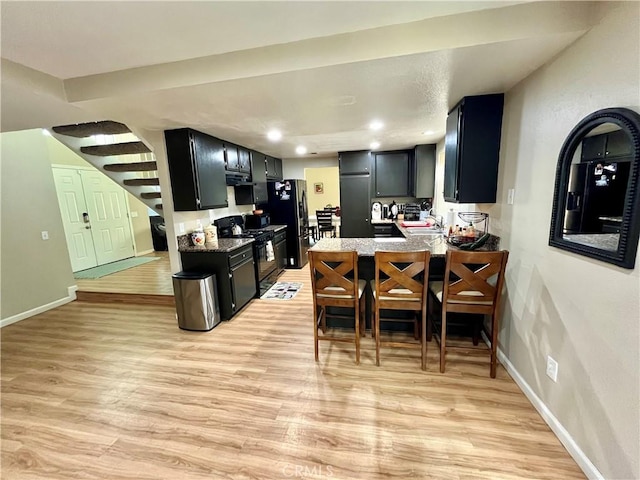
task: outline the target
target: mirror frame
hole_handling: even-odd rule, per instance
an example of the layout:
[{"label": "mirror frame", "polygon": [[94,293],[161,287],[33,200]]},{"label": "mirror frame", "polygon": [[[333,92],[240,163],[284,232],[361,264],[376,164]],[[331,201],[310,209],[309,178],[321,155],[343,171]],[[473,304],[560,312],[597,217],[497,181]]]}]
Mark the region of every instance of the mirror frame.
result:
[{"label": "mirror frame", "polygon": [[[593,258],[628,269],[634,269],[640,232],[640,189],[638,185],[640,165],[640,114],[627,108],[607,108],[592,113],[579,122],[568,135],[560,151],[557,165],[549,241],[549,245],[581,255]],[[632,164],[624,204],[618,249],[614,251],[581,244],[564,239],[563,231],[571,165],[576,150],[587,133],[603,123],[613,123],[626,131],[632,141]]]}]

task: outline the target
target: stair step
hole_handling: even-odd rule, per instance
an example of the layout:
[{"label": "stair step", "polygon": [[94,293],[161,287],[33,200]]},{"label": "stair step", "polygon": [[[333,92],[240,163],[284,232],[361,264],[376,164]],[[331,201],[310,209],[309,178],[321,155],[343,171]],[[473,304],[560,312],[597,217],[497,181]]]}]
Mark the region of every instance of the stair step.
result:
[{"label": "stair step", "polygon": [[157,198],[161,198],[161,193],[159,192],[144,192],[146,193],[141,193],[140,197],[144,199],[150,199]]},{"label": "stair step", "polygon": [[142,141],[135,141],[133,142],[129,142],[113,144],[102,145],[84,146],[80,149],[82,153],[97,156],[111,156],[115,155],[138,154],[152,152]]},{"label": "stair step", "polygon": [[156,204],[155,207],[156,209],[161,210],[163,209],[163,205],[161,204]]},{"label": "stair step", "polygon": [[53,127],[52,130],[56,133],[77,138],[84,138],[96,135],[112,135],[130,133],[130,129],[124,124],[112,121],[100,121],[98,122],[91,122],[87,123],[66,125]]},{"label": "stair step", "polygon": [[114,164],[110,164],[104,165],[104,169],[108,171],[117,172],[125,172],[146,171],[150,171],[157,170],[157,163],[154,161],[150,161],[146,162],[120,163]]},{"label": "stair step", "polygon": [[160,186],[159,178],[138,178],[136,179],[127,179],[122,182],[128,186]]}]

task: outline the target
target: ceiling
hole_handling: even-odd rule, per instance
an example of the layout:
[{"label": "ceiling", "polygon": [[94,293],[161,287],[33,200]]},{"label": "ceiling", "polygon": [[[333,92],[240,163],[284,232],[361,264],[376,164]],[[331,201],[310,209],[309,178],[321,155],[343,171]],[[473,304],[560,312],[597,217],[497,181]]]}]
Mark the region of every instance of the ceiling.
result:
[{"label": "ceiling", "polygon": [[[293,157],[296,145],[305,145],[310,152],[328,156],[344,150],[368,149],[372,140],[380,141],[380,149],[396,149],[435,141],[443,137],[447,111],[463,96],[507,91],[582,35],[590,27],[589,3],[571,2],[262,2],[1,2],[2,106],[2,132],[109,118],[124,122],[139,131],[191,127],[282,158]],[[264,135],[273,127],[283,131],[282,142],[269,142]],[[377,133],[368,129],[372,119],[383,120],[385,127]]]}]

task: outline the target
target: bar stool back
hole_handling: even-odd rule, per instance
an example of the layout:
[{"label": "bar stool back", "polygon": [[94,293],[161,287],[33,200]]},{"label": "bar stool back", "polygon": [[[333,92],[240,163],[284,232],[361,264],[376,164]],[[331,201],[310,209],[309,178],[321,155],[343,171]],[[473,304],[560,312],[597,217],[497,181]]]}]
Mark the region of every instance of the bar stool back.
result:
[{"label": "bar stool back", "polygon": [[[319,360],[319,340],[355,343],[357,365],[360,360],[360,336],[364,334],[364,290],[367,282],[358,279],[358,257],[356,251],[339,252],[317,251],[309,251],[310,269],[311,274],[314,314],[314,337],[315,361]],[[349,316],[330,314],[329,317],[354,319],[355,329],[355,334],[353,338],[349,338],[326,335],[326,327],[327,307],[352,307],[355,315]],[[319,327],[323,333],[321,337],[318,332]]]},{"label": "bar stool back", "polygon": [[[430,256],[430,251],[420,251],[416,252],[375,252],[375,280],[371,283],[374,305],[373,332],[376,342],[376,364],[380,366],[380,347],[384,346],[421,348],[421,369],[426,370],[426,286],[428,275]],[[420,342],[382,341],[380,333],[380,324],[381,320],[390,321],[408,321],[403,319],[382,318],[379,311],[384,310],[409,310],[415,312],[414,325],[414,335],[418,340],[418,329],[420,333]],[[418,326],[418,314],[421,320]]]}]

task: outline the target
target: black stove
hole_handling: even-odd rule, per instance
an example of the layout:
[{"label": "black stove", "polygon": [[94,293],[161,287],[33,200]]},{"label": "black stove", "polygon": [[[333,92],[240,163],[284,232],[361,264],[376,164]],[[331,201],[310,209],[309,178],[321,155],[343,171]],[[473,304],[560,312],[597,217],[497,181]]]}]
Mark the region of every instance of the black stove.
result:
[{"label": "black stove", "polygon": [[221,238],[254,238],[253,248],[256,271],[256,280],[260,297],[276,281],[278,272],[273,251],[273,245],[267,244],[274,239],[274,234],[271,230],[257,229],[253,229],[243,230],[241,234],[233,234],[233,227],[237,225],[241,228],[244,226],[243,216],[231,216],[218,219],[214,222],[218,229],[218,236]]}]

